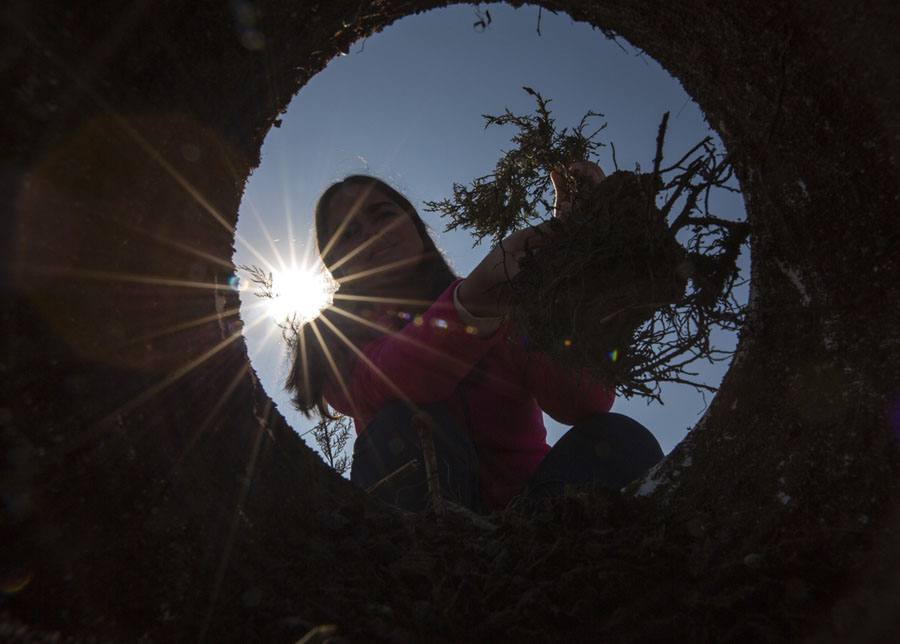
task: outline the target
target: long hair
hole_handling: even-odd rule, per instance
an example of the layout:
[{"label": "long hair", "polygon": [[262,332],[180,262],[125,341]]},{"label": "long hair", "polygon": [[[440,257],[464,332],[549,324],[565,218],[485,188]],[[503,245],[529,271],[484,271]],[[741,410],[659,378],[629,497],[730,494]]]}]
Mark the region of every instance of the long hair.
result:
[{"label": "long hair", "polygon": [[[400,206],[413,222],[424,247],[422,260],[415,272],[415,291],[422,304],[404,303],[403,310],[411,315],[420,314],[444,291],[456,276],[428,233],[426,225],[408,199],[382,180],[366,175],[351,175],[327,188],[317,202],[314,214],[316,242],[321,259],[340,285],[339,297],[315,319],[301,325],[289,342],[291,353],[291,367],[285,383],[295,407],[309,418],[314,410],[323,418],[337,418],[329,410],[324,397],[325,386],[330,381],[337,384],[335,370],[346,382],[351,374],[357,358],[356,353],[336,334],[335,329],[360,349],[375,338],[394,329],[371,326],[359,321],[373,318],[374,302],[364,300],[366,294],[364,281],[340,282],[345,275],[339,264],[342,257],[335,257],[326,221],[331,201],[341,189],[360,186],[369,191],[378,189]],[[346,296],[364,296],[360,299],[346,299]],[[381,294],[389,305],[390,295]]]}]

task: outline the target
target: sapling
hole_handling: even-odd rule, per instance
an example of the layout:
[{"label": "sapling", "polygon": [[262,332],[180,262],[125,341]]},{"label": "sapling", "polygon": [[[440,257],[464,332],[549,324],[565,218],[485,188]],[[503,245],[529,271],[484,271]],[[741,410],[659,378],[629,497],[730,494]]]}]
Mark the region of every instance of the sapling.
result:
[{"label": "sapling", "polygon": [[[513,230],[550,220],[552,229],[536,250],[519,261],[520,272],[508,281],[510,314],[518,337],[530,350],[544,354],[585,375],[615,386],[621,393],[659,399],[661,382],[682,382],[710,391],[715,388],[695,380],[687,367],[698,359],[723,360],[731,354],[713,346],[709,339],[713,329],[738,330],[744,314],[733,293],[740,276],[736,260],[749,235],[749,223],[721,218],[710,212],[710,192],[717,189],[731,190],[732,170],[727,158],[718,152],[707,136],[673,164],[664,168],[662,153],[669,113],[664,114],[659,128],[652,172],[616,170],[597,186],[581,185],[567,168],[575,161],[596,159],[602,125],[585,132],[599,113],[588,111],[575,128],[558,130],[546,99],[530,88],[523,88],[538,102],[534,115],[518,116],[507,110],[500,116],[485,115],[486,127],[512,125],[517,129],[511,140],[515,147],[503,152],[492,173],[474,179],[470,185],[453,184],[453,198],[426,203],[426,208],[447,218],[447,229],[461,228],[472,232],[476,245],[486,237],[496,244]],[[572,198],[572,210],[564,225],[553,218],[552,187],[548,174],[554,170],[564,175]]]}]

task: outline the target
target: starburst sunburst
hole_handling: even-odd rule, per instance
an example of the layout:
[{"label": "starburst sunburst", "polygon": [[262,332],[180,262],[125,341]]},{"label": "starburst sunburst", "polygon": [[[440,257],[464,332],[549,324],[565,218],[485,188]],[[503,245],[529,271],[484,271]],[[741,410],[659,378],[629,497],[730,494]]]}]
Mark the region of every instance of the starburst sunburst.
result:
[{"label": "starburst sunburst", "polygon": [[276,322],[308,321],[316,317],[320,311],[331,303],[335,287],[334,282],[323,268],[301,266],[273,272],[272,279],[272,296],[267,306],[268,312]]}]

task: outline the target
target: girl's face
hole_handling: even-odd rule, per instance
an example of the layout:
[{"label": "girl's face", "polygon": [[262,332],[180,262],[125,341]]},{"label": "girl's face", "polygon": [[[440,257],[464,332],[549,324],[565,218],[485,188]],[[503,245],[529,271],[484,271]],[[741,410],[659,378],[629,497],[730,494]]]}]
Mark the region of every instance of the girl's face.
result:
[{"label": "girl's face", "polygon": [[414,271],[424,253],[424,244],[413,221],[400,205],[376,187],[365,185],[350,185],[339,190],[330,200],[324,222],[330,238],[334,238],[333,246],[329,253],[333,269],[346,279],[358,274],[368,280],[379,281],[379,277],[388,273],[394,278],[400,273],[408,274]]}]

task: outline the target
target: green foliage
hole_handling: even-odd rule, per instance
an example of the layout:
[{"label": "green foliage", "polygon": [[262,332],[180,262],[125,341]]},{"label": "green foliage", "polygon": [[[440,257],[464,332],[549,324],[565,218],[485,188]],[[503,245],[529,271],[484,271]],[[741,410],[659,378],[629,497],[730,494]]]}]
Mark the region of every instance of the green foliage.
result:
[{"label": "green foliage", "polygon": [[[252,283],[256,285],[252,295],[259,298],[272,299],[276,297],[274,289],[274,277],[272,272],[255,265],[240,265],[236,267],[246,272]],[[297,340],[302,324],[298,316],[294,315],[275,322],[282,331],[282,338],[289,349],[293,349]]]},{"label": "green foliage", "polygon": [[256,284],[258,288],[254,292],[255,297],[274,299],[273,280],[273,274],[270,270],[268,273],[262,268],[255,265],[239,265],[237,268],[248,273],[252,283]]},{"label": "green foliage", "polygon": [[470,188],[460,184],[453,184],[453,198],[439,201],[425,201],[426,210],[439,212],[449,219],[447,230],[462,228],[468,230],[475,236],[475,246],[488,236],[495,244],[513,231],[532,223],[552,207],[552,189],[549,172],[555,170],[567,176],[569,166],[573,160],[590,159],[602,144],[593,140],[606,125],[601,125],[588,136],[583,133],[592,118],[604,115],[588,111],[578,125],[570,131],[566,127],[558,132],[548,106],[550,102],[530,88],[524,87],[525,91],[535,97],[537,104],[536,115],[516,116],[507,109],[502,116],[483,115],[486,121],[485,127],[511,125],[516,126],[519,132],[511,138],[516,147],[503,153],[493,173],[475,179]]},{"label": "green foliage", "polygon": [[351,462],[344,450],[352,434],[352,420],[346,417],[333,420],[324,418],[311,430],[314,438],[324,459],[334,470],[343,475],[350,469]]},{"label": "green foliage", "polygon": [[743,310],[732,295],[741,275],[736,262],[749,234],[748,222],[723,219],[709,212],[711,190],[731,190],[731,166],[706,137],[668,168],[663,166],[663,145],[668,119],[665,113],[659,129],[652,173],[617,171],[596,186],[580,185],[565,172],[571,163],[589,158],[600,145],[594,138],[600,129],[585,137],[585,123],[599,113],[588,112],[575,129],[557,132],[546,101],[529,87],[524,89],[537,99],[536,115],[516,116],[507,109],[501,117],[485,116],[488,125],[514,125],[518,130],[511,140],[517,147],[503,153],[493,173],[473,180],[471,187],[453,185],[453,198],[426,204],[451,220],[447,227],[471,230],[477,243],[489,235],[496,244],[515,229],[552,218],[550,170],[561,172],[567,181],[573,209],[564,224],[557,222],[535,250],[519,260],[520,272],[507,284],[510,316],[528,349],[545,354],[571,369],[616,387],[620,393],[659,399],[660,382],[680,382],[711,391],[715,388],[693,380],[688,366],[698,359],[713,361],[730,358],[731,352],[719,350],[709,342],[712,329],[737,330],[743,319]]}]

